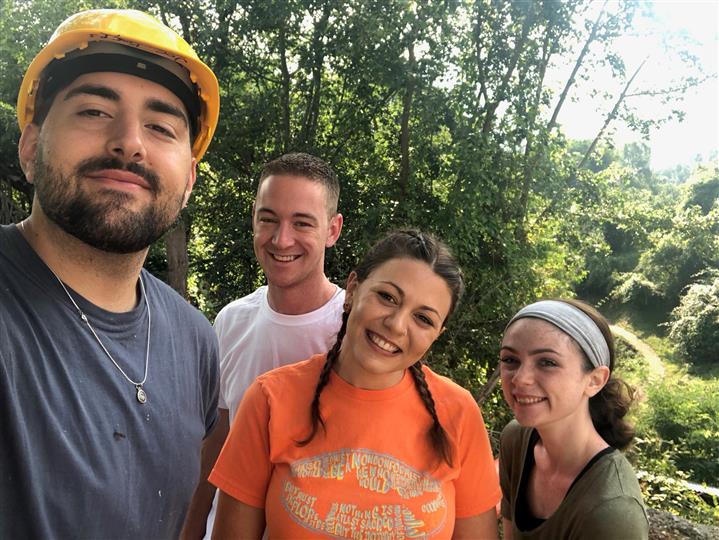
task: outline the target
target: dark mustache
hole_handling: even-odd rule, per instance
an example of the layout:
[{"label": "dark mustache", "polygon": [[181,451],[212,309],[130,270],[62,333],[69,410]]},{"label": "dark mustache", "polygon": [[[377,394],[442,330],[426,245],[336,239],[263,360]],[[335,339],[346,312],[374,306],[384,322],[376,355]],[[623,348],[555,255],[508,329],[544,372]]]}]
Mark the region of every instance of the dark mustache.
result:
[{"label": "dark mustache", "polygon": [[103,170],[114,169],[127,171],[137,175],[144,179],[149,185],[152,192],[156,194],[159,190],[159,179],[156,173],[145,167],[137,163],[126,163],[117,158],[107,157],[98,157],[94,158],[90,158],[81,162],[76,169],[77,175],[80,176]]}]

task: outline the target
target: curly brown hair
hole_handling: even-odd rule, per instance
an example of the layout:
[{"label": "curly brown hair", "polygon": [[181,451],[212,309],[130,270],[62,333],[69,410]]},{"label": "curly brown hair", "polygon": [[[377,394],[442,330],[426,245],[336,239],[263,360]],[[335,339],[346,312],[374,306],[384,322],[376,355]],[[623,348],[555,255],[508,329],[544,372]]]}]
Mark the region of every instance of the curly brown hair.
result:
[{"label": "curly brown hair", "polygon": [[[608,346],[610,355],[610,378],[602,389],[589,400],[589,409],[593,424],[597,431],[608,444],[621,450],[626,449],[634,439],[635,431],[634,426],[624,419],[635,399],[635,389],[621,379],[614,376],[615,358],[615,343],[609,324],[597,309],[585,302],[574,299],[555,299],[569,304],[583,312],[592,319],[604,337]],[[581,352],[583,359],[583,368],[585,372],[590,372],[595,368],[582,350],[577,344],[577,349]]]}]

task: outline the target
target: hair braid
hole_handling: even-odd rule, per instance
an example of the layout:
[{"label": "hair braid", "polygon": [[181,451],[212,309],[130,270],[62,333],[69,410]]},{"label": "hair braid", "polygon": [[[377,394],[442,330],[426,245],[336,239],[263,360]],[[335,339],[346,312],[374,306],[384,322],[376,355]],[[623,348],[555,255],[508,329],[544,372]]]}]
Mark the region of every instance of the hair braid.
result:
[{"label": "hair braid", "polygon": [[422,369],[421,359],[409,368],[414,380],[415,385],[421,398],[433,421],[433,424],[428,433],[431,445],[437,454],[451,467],[452,463],[450,448],[450,444],[446,433],[439,420],[436,410],[435,403],[426,381],[425,375]]},{"label": "hair braid", "polygon": [[332,348],[328,351],[326,361],[320,373],[313,400],[311,406],[311,422],[312,426],[310,434],[306,438],[295,442],[300,446],[306,446],[315,436],[320,424],[325,431],[325,425],[320,412],[320,394],[329,381],[330,374],[335,363],[336,363],[343,338],[346,332],[347,322],[349,316],[349,312],[345,311],[342,316],[342,323],[335,342]]}]

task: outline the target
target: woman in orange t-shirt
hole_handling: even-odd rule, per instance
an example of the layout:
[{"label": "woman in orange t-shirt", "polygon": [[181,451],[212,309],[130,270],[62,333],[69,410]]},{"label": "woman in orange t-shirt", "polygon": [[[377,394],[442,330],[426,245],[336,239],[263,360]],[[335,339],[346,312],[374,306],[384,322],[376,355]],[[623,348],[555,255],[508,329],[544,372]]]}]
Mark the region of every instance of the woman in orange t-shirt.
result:
[{"label": "woman in orange t-shirt", "polygon": [[496,506],[500,492],[488,437],[478,406],[469,393],[445,377],[437,375],[421,362],[441,332],[463,293],[462,273],[447,247],[431,236],[417,231],[398,231],[375,243],[348,278],[342,326],[330,352],[261,375],[245,394],[227,441],[209,479],[221,489],[214,533],[215,538],[260,538],[266,526],[269,538],[492,538],[497,536]]}]

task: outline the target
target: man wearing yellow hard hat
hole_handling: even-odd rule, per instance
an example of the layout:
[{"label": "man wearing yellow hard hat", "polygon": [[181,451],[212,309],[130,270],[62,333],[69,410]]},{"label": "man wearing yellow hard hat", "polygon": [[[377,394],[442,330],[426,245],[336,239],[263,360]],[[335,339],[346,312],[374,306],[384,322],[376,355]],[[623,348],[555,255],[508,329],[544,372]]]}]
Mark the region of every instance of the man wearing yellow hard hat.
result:
[{"label": "man wearing yellow hard hat", "polygon": [[35,190],[31,216],[18,224],[0,227],[0,512],[0,538],[177,538],[200,471],[200,447],[216,420],[218,378],[216,337],[206,319],[171,289],[142,268],[149,246],[169,229],[188,200],[196,178],[196,165],[209,145],[218,120],[219,96],[217,78],[180,36],[150,16],[133,10],[92,10],[75,14],[62,23],[28,68],[19,92],[17,112],[22,133],[18,150],[22,169]]}]

